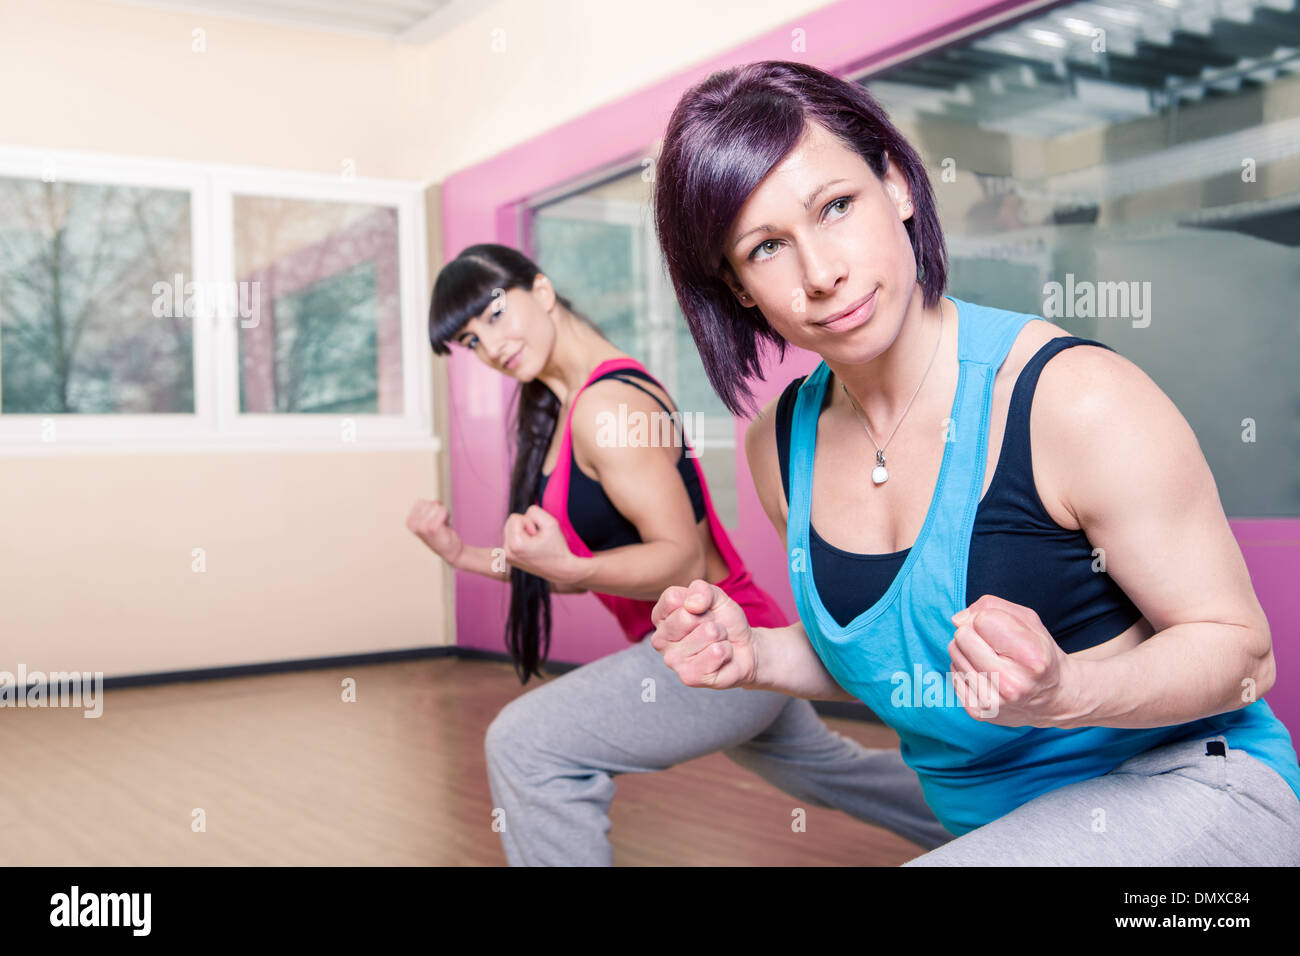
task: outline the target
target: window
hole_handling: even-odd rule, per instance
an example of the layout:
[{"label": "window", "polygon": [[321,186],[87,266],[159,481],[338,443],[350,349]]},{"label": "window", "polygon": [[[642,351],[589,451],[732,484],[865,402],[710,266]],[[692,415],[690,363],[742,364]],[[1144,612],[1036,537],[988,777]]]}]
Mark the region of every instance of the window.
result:
[{"label": "window", "polygon": [[158,277],[192,273],[190,195],[180,190],[0,177],[0,411],[4,414],[125,413],[194,412],[193,339],[190,319],[152,311],[152,284]]},{"label": "window", "polygon": [[245,412],[398,414],[402,409],[401,323],[399,295],[398,226],[396,211],[389,207],[235,196],[236,273],[241,287],[257,291],[258,322],[240,322],[241,409]]},{"label": "window", "polygon": [[431,431],[423,188],[414,184],[8,148],[0,149],[0,449],[13,453],[147,449],[436,447]]},{"label": "window", "polygon": [[1295,301],[1300,297],[1300,120],[1300,6],[1293,3],[1128,0],[1065,5],[861,79],[928,163],[952,262],[949,291],[959,298],[1043,316],[1079,336],[1105,342],[1143,368],[1179,408],[1196,433],[1230,517],[1300,515],[1300,444],[1295,441],[1300,394]]}]

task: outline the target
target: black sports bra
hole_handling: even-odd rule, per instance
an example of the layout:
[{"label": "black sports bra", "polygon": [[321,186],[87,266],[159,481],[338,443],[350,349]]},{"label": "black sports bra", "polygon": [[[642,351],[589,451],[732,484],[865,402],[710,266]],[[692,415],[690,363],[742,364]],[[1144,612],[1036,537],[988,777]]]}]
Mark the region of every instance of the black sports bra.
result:
[{"label": "black sports bra", "polygon": [[[584,473],[578,466],[570,440],[570,472],[567,508],[570,524],[591,551],[605,550],[642,541],[635,526],[620,513],[605,493],[599,482]],[[686,455],[686,446],[684,441],[677,467],[690,497],[696,522],[702,520],[707,514],[703,494],[694,464]],[[670,414],[672,410],[654,393],[626,377],[631,375],[661,386],[654,378],[638,369],[614,369],[592,380],[588,384],[608,378],[616,378],[648,394]],[[550,474],[542,473],[537,492],[537,503],[541,502]]]},{"label": "black sports bra", "polygon": [[[1014,386],[1000,455],[989,488],[978,504],[968,557],[967,606],[986,593],[1032,608],[1067,654],[1116,638],[1141,617],[1141,612],[1107,573],[1094,570],[1093,547],[1083,531],[1066,529],[1055,523],[1042,504],[1033,481],[1029,420],[1032,398],[1041,369],[1048,359],[1065,348],[1084,344],[1110,348],[1103,343],[1064,335],[1046,342],[1023,368]],[[822,603],[842,627],[883,597],[904,563],[910,549],[886,554],[857,554],[830,545],[810,526],[810,565]],[[795,397],[803,377],[788,384],[777,405],[775,425],[782,480],[789,499],[789,440]]]}]

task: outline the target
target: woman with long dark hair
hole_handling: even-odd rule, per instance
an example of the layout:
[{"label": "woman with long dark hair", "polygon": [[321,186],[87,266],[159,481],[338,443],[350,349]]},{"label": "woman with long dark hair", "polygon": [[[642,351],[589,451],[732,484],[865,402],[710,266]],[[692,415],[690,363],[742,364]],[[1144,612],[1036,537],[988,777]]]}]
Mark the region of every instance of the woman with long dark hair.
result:
[{"label": "woman with long dark hair", "polygon": [[[702,469],[680,429],[681,416],[665,390],[636,360],[616,348],[558,292],[530,258],[501,244],[469,246],[439,272],[429,315],[433,351],[446,356],[453,345],[469,349],[490,368],[519,381],[509,507],[499,546],[470,546],[459,539],[441,502],[420,500],[412,509],[407,526],[453,567],[511,583],[506,642],[521,682],[527,683],[549,654],[551,592],[591,591],[613,614],[630,645],[522,694],[503,709],[486,732],[485,747],[494,808],[504,811],[499,832],[511,865],[611,864],[608,811],[618,773],[650,772],[719,750],[800,800],[837,809],[897,831],[927,848],[952,838],[936,820],[893,808],[892,795],[911,794],[896,756],[868,750],[828,729],[806,701],[762,690],[738,690],[724,696],[684,686],[647,641],[655,599],[670,585],[706,579],[757,622],[778,627],[787,621],[771,597],[755,585],[713,509]],[[611,436],[601,425],[611,420],[674,425],[665,442],[662,428]]]},{"label": "woman with long dark hair", "polygon": [[913,813],[931,812],[956,838],[907,865],[1300,865],[1300,768],[1289,733],[1262,698],[1276,679],[1270,631],[1195,436],[1172,402],[1139,368],[1100,342],[1079,338],[1045,319],[945,296],[948,266],[934,196],[921,159],[865,89],[804,64],[769,60],[716,73],[685,94],[672,115],[656,171],[655,216],[670,275],[715,391],[737,415],[753,402],[747,380],[760,375],[760,345],[799,346],[822,356],[816,371],[792,382],[747,429],[746,450],[760,500],[788,547],[799,622],[775,628],[759,624],[723,592],[702,580],[667,589],[655,608],[653,644],[690,687],[774,689],[803,697],[862,700],[901,736],[901,755],[922,788]]}]

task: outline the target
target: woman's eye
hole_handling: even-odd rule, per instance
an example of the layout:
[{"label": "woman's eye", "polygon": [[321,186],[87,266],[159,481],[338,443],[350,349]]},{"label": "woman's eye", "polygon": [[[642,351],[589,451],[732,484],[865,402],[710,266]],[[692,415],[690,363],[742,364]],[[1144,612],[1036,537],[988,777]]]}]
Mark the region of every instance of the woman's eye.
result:
[{"label": "woman's eye", "polygon": [[[750,262],[763,261],[771,256],[758,256],[758,253],[766,247],[779,242],[781,240],[769,239],[758,244],[751,252],[748,258]],[[843,196],[826,206],[826,210],[830,210],[836,207],[842,207],[842,214],[835,218],[842,218],[849,210],[854,197],[850,196]]]},{"label": "woman's eye", "polygon": [[490,314],[489,319],[489,324],[494,324],[500,314],[504,311],[504,305],[503,307],[493,310]]},{"label": "woman's eye", "polygon": [[471,336],[464,344],[467,349],[472,350],[474,349],[478,341],[476,336]]}]

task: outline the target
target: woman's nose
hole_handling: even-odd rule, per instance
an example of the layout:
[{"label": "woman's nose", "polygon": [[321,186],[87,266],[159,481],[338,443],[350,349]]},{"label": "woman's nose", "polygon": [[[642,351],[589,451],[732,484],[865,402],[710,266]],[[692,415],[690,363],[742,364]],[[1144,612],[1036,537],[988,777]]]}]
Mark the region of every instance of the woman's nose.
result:
[{"label": "woman's nose", "polygon": [[499,365],[504,356],[505,345],[503,337],[498,334],[493,330],[484,330],[479,333],[479,341],[486,356],[495,364]]},{"label": "woman's nose", "polygon": [[842,258],[833,249],[819,249],[815,243],[805,243],[801,253],[801,261],[806,285],[810,293],[826,294],[834,291],[839,280],[843,276],[844,270]]}]

